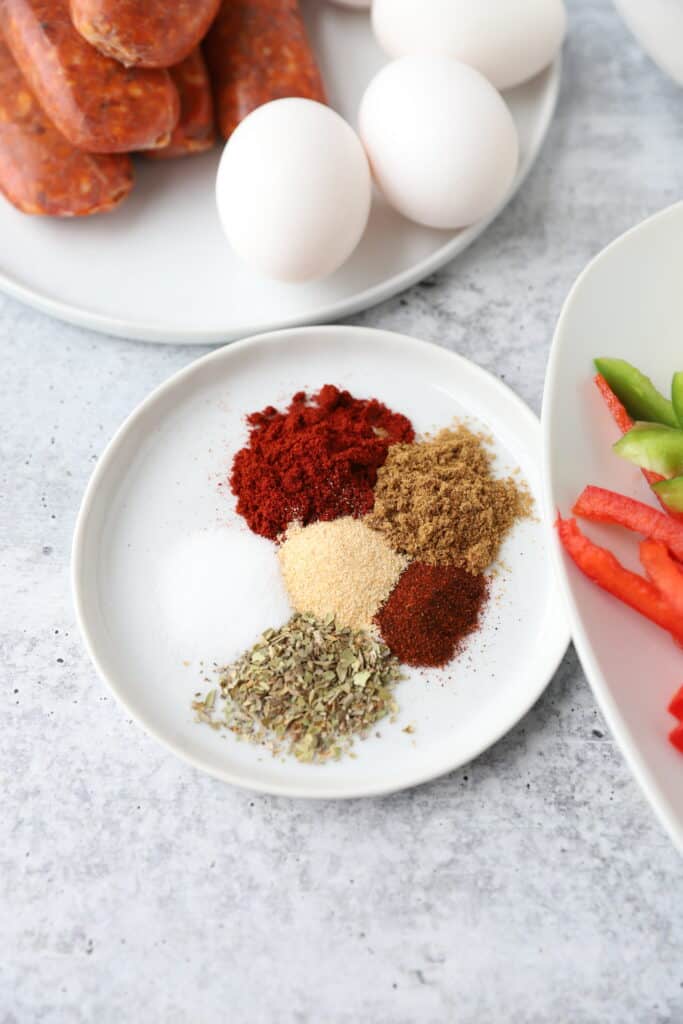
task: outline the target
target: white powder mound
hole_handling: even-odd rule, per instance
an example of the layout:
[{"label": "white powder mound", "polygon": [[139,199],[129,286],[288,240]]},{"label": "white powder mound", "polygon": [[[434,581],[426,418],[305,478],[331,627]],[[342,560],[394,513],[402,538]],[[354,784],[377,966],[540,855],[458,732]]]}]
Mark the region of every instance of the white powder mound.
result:
[{"label": "white powder mound", "polygon": [[208,668],[214,661],[221,667],[233,661],[254,644],[265,629],[282,626],[293,613],[281,576],[275,544],[239,525],[230,525],[212,530],[197,531],[186,538],[170,551],[161,568],[159,583],[159,594],[162,611],[167,620],[169,639],[185,659],[202,659]]}]

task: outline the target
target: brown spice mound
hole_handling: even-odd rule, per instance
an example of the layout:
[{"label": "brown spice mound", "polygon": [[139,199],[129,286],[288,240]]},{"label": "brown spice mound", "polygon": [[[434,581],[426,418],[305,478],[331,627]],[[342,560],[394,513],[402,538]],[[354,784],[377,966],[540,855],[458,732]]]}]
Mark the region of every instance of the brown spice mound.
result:
[{"label": "brown spice mound", "polygon": [[488,594],[488,581],[484,575],[473,575],[455,566],[432,566],[414,561],[404,572],[386,603],[376,617],[382,638],[393,654],[403,663],[414,666],[440,667],[448,663],[460,649],[465,638],[478,627],[480,614]]},{"label": "brown spice mound", "polygon": [[384,534],[395,549],[431,565],[454,564],[474,574],[482,573],[496,557],[504,537],[518,519],[531,513],[532,499],[527,489],[511,478],[495,479],[492,473],[493,456],[486,448],[483,439],[460,423],[418,444],[395,444],[389,448],[387,460],[379,470],[373,511],[364,519],[368,525]]}]

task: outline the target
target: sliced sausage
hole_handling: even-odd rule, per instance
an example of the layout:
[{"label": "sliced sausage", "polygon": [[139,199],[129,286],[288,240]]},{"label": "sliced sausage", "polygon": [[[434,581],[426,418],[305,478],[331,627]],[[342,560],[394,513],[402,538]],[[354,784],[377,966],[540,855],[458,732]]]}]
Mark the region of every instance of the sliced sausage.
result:
[{"label": "sliced sausage", "polygon": [[134,184],[130,158],[124,155],[94,155],[75,149],[54,127],[43,112],[5,44],[0,37],[0,191],[17,207],[25,213],[59,216],[82,216],[110,210],[124,199]]},{"label": "sliced sausage", "polygon": [[71,23],[67,0],[0,0],[0,29],[10,50],[45,112],[62,134],[76,147],[94,152],[124,152],[137,149],[145,149],[167,144],[179,117],[179,98],[168,72],[159,70],[126,69],[117,62],[100,54],[78,34]]},{"label": "sliced sausage", "polygon": [[222,136],[227,139],[235,128],[251,111],[270,100],[293,96],[308,98],[326,103],[326,95],[321,75],[309,43],[297,0],[224,0],[204,44],[213,89],[218,125]]},{"label": "sliced sausage", "polygon": [[188,155],[204,151],[212,147],[216,139],[212,94],[206,65],[200,49],[196,48],[191,55],[174,68],[169,69],[180,98],[180,119],[167,147],[147,152],[147,156],[154,159],[163,159]]},{"label": "sliced sausage", "polygon": [[70,0],[71,17],[75,26],[82,36],[102,53],[130,66],[136,65],[149,68],[163,68],[178,64],[188,56],[205,35],[219,7],[220,0]]}]

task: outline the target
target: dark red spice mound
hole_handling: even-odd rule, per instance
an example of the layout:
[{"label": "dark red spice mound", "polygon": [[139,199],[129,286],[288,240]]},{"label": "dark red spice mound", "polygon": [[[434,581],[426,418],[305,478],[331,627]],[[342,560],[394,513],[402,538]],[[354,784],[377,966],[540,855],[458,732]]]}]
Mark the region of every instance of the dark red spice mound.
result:
[{"label": "dark red spice mound", "polygon": [[388,647],[404,663],[414,666],[441,667],[451,660],[460,648],[465,637],[478,628],[480,613],[488,595],[488,582],[484,575],[472,575],[454,566],[435,566],[414,562],[408,566],[375,620]]},{"label": "dark red spice mound", "polygon": [[414,430],[406,416],[393,412],[376,399],[360,400],[332,385],[325,385],[309,401],[304,391],[294,395],[286,412],[280,412],[271,406],[247,416],[250,431],[248,445],[236,453],[229,483],[238,500],[237,509],[253,531],[274,540],[295,520],[306,524],[318,520],[330,520],[344,515],[361,516],[372,510],[378,468],[384,464],[390,443],[414,441]]}]

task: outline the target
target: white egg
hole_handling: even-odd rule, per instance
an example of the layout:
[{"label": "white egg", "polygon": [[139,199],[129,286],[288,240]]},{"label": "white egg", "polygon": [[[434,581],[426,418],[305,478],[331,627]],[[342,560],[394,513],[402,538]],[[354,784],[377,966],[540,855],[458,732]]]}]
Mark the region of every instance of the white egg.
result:
[{"label": "white egg", "polygon": [[514,121],[502,97],[478,71],[449,57],[425,55],[406,56],[385,66],[372,80],[362,99],[359,114],[360,132],[376,181],[390,205],[409,219],[427,226],[446,229],[464,227],[490,214],[505,197],[513,181],[518,161],[518,139]]},{"label": "white egg", "polygon": [[331,0],[331,2],[338,6],[343,6],[348,8],[361,9],[370,9],[372,0]]},{"label": "white egg", "polygon": [[342,265],[358,244],[367,223],[371,201],[371,178],[367,159],[357,134],[336,112],[318,102],[300,98],[285,98],[268,103],[255,110],[240,124],[226,144],[218,170],[216,192],[219,215],[225,234],[237,255],[269,277],[294,283],[325,277]]},{"label": "white egg", "polygon": [[566,13],[563,0],[374,0],[372,7],[372,23],[380,47],[391,57],[424,52],[450,55],[478,69],[499,89],[510,88],[534,76],[551,62],[561,47],[566,29]]}]

